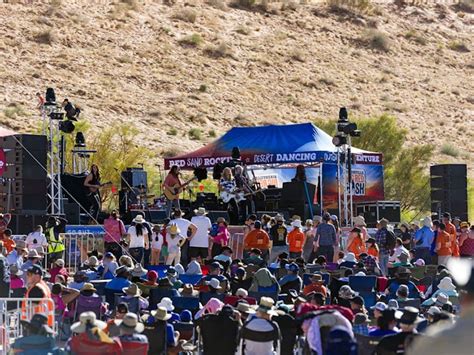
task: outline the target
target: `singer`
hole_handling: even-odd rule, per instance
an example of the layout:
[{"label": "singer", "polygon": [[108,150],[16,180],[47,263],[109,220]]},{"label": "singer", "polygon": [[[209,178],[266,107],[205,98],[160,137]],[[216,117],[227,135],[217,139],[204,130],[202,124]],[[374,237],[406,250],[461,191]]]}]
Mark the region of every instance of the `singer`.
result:
[{"label": "singer", "polygon": [[170,218],[171,216],[171,211],[173,207],[177,210],[180,210],[179,195],[183,188],[183,184],[178,176],[180,175],[179,166],[173,165],[170,170],[164,181],[163,186],[164,193],[166,197],[167,202],[166,203],[166,209],[167,217]]}]

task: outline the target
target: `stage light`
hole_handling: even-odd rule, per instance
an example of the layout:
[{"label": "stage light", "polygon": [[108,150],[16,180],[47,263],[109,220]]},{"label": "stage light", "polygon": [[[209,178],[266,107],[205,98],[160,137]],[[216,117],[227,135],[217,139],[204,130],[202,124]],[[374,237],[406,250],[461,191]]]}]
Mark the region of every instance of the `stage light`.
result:
[{"label": "stage light", "polygon": [[84,135],[82,132],[78,132],[76,133],[75,142],[75,147],[86,147],[86,143]]},{"label": "stage light", "polygon": [[336,147],[339,147],[345,144],[347,144],[347,137],[343,135],[339,134],[337,134],[337,135],[333,137],[332,142]]},{"label": "stage light", "polygon": [[63,112],[59,112],[55,111],[50,113],[50,118],[53,120],[63,120],[64,116],[64,113]]},{"label": "stage light", "polygon": [[66,120],[64,121],[60,121],[59,124],[59,130],[65,133],[69,133],[68,134],[73,132],[75,128],[75,126],[72,121]]},{"label": "stage light", "polygon": [[56,103],[56,99],[55,92],[53,88],[48,88],[46,89],[45,100],[45,104],[48,105],[55,105]]}]

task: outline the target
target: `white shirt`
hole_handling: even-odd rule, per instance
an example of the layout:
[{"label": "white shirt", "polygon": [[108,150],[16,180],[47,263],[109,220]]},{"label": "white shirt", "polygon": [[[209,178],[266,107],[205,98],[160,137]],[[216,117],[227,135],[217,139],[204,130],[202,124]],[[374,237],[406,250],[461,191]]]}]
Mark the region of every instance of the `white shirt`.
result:
[{"label": "white shirt", "polygon": [[29,233],[25,241],[27,245],[28,250],[30,250],[38,248],[38,247],[47,246],[47,240],[44,234],[39,232],[31,232],[33,233]]},{"label": "white shirt", "polygon": [[161,250],[162,249],[163,241],[163,236],[159,233],[153,232],[152,235],[151,249],[157,249]]},{"label": "white shirt", "polygon": [[176,218],[178,219],[174,219],[169,223],[177,225],[180,231],[181,235],[184,235],[182,236],[187,237],[187,233],[188,229],[191,224],[192,223],[188,220],[183,218]]},{"label": "white shirt", "polygon": [[148,238],[148,234],[147,230],[143,224],[142,227],[142,234],[141,236],[137,236],[136,227],[134,226],[130,226],[128,230],[128,234],[130,235],[130,243],[129,248],[134,248],[145,247],[145,238]]},{"label": "white shirt", "polygon": [[171,254],[176,254],[180,252],[180,242],[186,238],[179,234],[177,235],[176,235],[173,239],[169,233],[167,233],[166,238],[168,246],[168,253]]},{"label": "white shirt", "polygon": [[[268,355],[281,354],[279,349],[280,345],[278,341],[276,352],[275,350],[273,341],[265,342],[258,342],[246,339],[245,340],[245,355]],[[247,323],[245,327],[251,330],[258,332],[269,332],[273,331],[273,328],[269,322],[261,318],[255,317]],[[242,347],[240,345],[240,350]]]},{"label": "white shirt", "polygon": [[209,218],[205,216],[195,216],[191,218],[191,222],[195,225],[197,229],[196,233],[190,242],[189,246],[192,247],[209,248],[209,242],[208,235],[209,231],[212,226],[212,224]]}]

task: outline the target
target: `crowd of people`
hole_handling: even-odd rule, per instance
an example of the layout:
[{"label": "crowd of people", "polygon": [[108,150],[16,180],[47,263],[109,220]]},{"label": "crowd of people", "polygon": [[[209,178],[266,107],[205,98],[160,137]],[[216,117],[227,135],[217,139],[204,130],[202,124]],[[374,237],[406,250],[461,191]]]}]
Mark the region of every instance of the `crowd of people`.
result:
[{"label": "crowd of people", "polygon": [[21,316],[22,336],[11,341],[12,352],[26,354],[69,353],[74,354],[183,353],[226,354],[356,354],[472,354],[474,343],[472,336],[474,313],[474,227],[445,213],[439,221],[426,217],[419,223],[401,223],[396,229],[385,219],[380,220],[374,233],[368,228],[362,215],[355,217],[349,235],[344,237],[337,217],[327,213],[305,221],[295,215],[288,221],[281,215],[248,216],[244,225],[243,252],[240,256],[232,247],[228,222],[221,217],[213,224],[204,208],[198,208],[188,221],[179,208],[161,225],[153,225],[138,214],[127,228],[115,211],[104,222],[104,250],[91,250],[74,271],[65,262],[65,246],[60,234],[66,220],[51,216],[44,229],[40,225],[24,239],[13,239],[8,215],[0,215],[0,278],[1,298],[23,298],[18,310]]}]

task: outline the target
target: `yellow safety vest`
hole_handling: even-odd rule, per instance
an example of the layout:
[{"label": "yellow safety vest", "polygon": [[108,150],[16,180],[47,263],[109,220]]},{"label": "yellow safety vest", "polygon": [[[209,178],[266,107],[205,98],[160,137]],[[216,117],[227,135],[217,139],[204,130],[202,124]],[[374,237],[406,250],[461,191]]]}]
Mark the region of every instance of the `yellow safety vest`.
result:
[{"label": "yellow safety vest", "polygon": [[48,250],[48,254],[61,252],[65,250],[65,247],[60,237],[56,238],[54,231],[54,227],[51,227],[49,230]]}]

